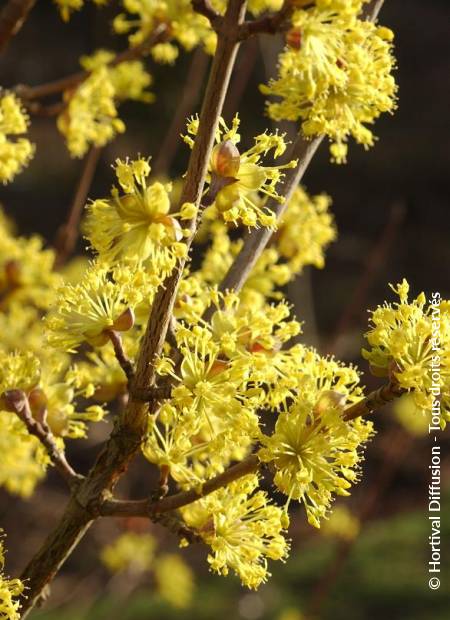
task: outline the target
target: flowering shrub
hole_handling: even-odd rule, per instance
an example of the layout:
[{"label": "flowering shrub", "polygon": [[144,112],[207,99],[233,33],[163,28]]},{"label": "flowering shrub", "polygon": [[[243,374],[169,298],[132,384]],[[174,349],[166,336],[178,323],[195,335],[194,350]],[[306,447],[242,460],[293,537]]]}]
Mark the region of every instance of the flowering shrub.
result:
[{"label": "flowering shrub", "polygon": [[[112,24],[130,46],[122,54],[101,50],[80,59],[84,72],[62,81],[57,123],[72,157],[88,156],[126,130],[118,105],[127,98],[150,105],[158,90],[142,58],[149,53],[154,62],[173,63],[179,54],[201,45],[213,58],[201,114],[187,119],[180,132],[191,153],[185,175],[170,182],[153,176],[149,155],[116,160],[114,167],[116,179],[110,195],[87,201],[81,228],[91,251],[90,262],[71,258],[67,247],[45,250],[42,239],[17,236],[6,209],[0,216],[0,443],[1,449],[0,482],[10,493],[29,497],[50,466],[56,468],[68,483],[71,498],[62,521],[27,567],[20,581],[0,577],[0,616],[12,620],[29,611],[94,519],[115,516],[144,517],[164,525],[179,538],[181,546],[199,541],[207,546],[210,570],[223,575],[234,572],[246,587],[256,588],[270,577],[270,563],[289,558],[289,510],[294,502],[302,504],[307,522],[317,529],[331,517],[335,496],[347,496],[361,477],[365,446],[375,435],[375,424],[366,416],[387,402],[404,396],[413,401],[415,416],[425,420],[433,406],[433,356],[440,355],[441,424],[444,428],[450,412],[450,301],[427,304],[424,294],[409,302],[407,280],[393,288],[401,301],[379,307],[372,313],[363,354],[374,374],[386,381],[376,393],[365,393],[358,369],[303,345],[301,317],[295,317],[282,289],[308,265],[323,268],[326,249],[337,235],[328,195],[310,196],[298,182],[322,137],[330,138],[332,161],[345,163],[350,136],[367,148],[375,143],[369,124],[396,107],[392,31],[376,22],[373,3],[363,0],[251,0],[247,11],[243,0],[124,1]],[[294,145],[277,129],[251,138],[236,116],[227,122],[221,115],[239,41],[262,32],[283,32],[287,43],[279,58],[278,72],[261,91],[279,99],[266,105],[270,119],[301,122]],[[178,555],[157,553],[153,536],[126,533],[104,549],[101,558],[110,571],[151,572],[162,596],[181,609],[192,596],[192,573]],[[45,89],[25,87],[0,92],[0,180],[10,183],[29,162],[34,149],[26,136],[34,101]],[[86,477],[76,472],[65,456],[67,441],[85,438],[90,428],[115,412],[114,428]],[[142,499],[117,500],[113,487],[138,451],[159,474],[160,484]],[[341,507],[327,530],[350,540],[360,527]],[[83,0],[55,0],[64,20],[83,7]],[[64,242],[77,232],[79,222],[70,217]],[[273,497],[261,485],[268,477],[277,491]],[[200,260],[189,261],[197,244]]]}]

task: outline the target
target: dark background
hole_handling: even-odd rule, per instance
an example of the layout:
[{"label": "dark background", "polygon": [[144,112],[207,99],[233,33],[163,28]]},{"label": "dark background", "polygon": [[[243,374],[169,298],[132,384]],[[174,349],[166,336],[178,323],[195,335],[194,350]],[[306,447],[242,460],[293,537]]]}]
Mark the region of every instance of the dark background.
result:
[{"label": "dark background", "polygon": [[[325,270],[309,270],[288,290],[300,318],[307,318],[306,340],[345,359],[365,365],[359,358],[361,335],[367,323],[367,310],[390,296],[386,284],[408,278],[414,294],[439,290],[447,299],[450,292],[448,231],[450,222],[448,194],[450,169],[449,132],[449,9],[448,0],[387,0],[379,21],[394,30],[398,63],[399,107],[394,116],[383,116],[374,127],[380,141],[369,152],[351,144],[347,166],[330,165],[327,148],[323,146],[304,177],[304,184],[311,193],[325,191],[332,196],[339,240],[328,249]],[[380,613],[386,618],[444,618],[450,590],[432,594],[425,588],[426,534],[408,511],[425,513],[429,447],[427,438],[414,442],[402,463],[397,464],[373,516],[376,525],[381,519],[383,534],[371,533],[342,578],[342,586],[333,590],[335,605],[329,608],[330,617],[355,619],[377,617]],[[50,1],[39,1],[26,24],[0,59],[0,82],[6,89],[20,83],[35,85],[78,71],[78,57],[101,46],[119,50],[126,46],[126,39],[110,34],[109,18],[117,12],[117,2],[100,11],[89,4],[64,25]],[[6,212],[14,218],[22,234],[37,232],[51,243],[69,208],[82,168],[82,162],[70,159],[53,118],[32,117],[30,136],[38,148],[30,167],[10,185],[0,188],[0,199]],[[161,67],[148,60],[157,99],[150,107],[129,102],[120,109],[128,131],[103,150],[90,195],[93,199],[107,194],[114,179],[110,165],[117,156],[156,155],[179,100],[191,57],[182,54],[174,67]],[[36,547],[61,509],[62,490],[51,474],[49,482],[40,487],[32,504],[0,495],[1,523],[8,532],[11,570],[17,570]],[[257,88],[266,78],[267,67],[273,66],[281,42],[264,36],[258,49],[253,42],[242,45],[226,111],[227,120],[231,120],[233,100],[238,99],[244,145],[271,124],[264,116],[264,101]],[[327,563],[327,551],[295,540],[295,555],[261,595],[267,601],[274,593],[301,607]],[[67,593],[77,585],[79,597],[88,599],[105,580],[95,572],[96,549],[109,539],[115,524],[95,527],[86,542],[74,555],[54,587],[56,604],[75,598]],[[194,611],[192,617],[226,617],[231,613],[241,615],[242,590],[217,577],[207,577],[203,559],[190,552],[202,579],[204,597],[225,601],[223,607]],[[356,508],[381,469],[392,434],[387,412],[380,414],[380,434],[370,448],[363,481],[349,503]],[[169,618],[169,611],[141,612],[109,611],[105,614],[71,616],[68,610],[55,612],[50,618]],[[189,150],[181,143],[170,173],[172,177],[184,172]],[[74,457],[87,468],[93,453],[90,446],[74,448]],[[242,79],[254,54],[257,60],[250,80]],[[388,520],[400,511],[406,518],[396,525]],[[363,381],[371,388],[378,384],[366,374]],[[448,456],[442,468],[448,481]],[[396,590],[394,576],[403,575]],[[276,617],[270,613],[253,617]]]}]

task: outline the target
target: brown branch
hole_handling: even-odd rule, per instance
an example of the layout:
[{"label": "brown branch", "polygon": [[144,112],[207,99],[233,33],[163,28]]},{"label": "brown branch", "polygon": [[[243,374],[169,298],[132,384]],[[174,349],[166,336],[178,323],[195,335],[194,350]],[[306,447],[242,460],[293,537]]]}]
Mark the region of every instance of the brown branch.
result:
[{"label": "brown branch", "polygon": [[209,0],[191,0],[192,8],[193,6],[194,11],[202,15],[208,19],[213,29],[217,29],[222,22],[222,16],[214,9]]},{"label": "brown branch", "polygon": [[0,12],[0,52],[5,50],[11,38],[19,31],[36,1],[37,0],[8,0]]},{"label": "brown branch", "polygon": [[358,417],[368,415],[388,403],[401,396],[406,391],[398,385],[394,380],[393,380],[367,395],[365,398],[345,409],[343,418],[347,421],[352,420]]},{"label": "brown branch", "polygon": [[14,389],[3,392],[2,399],[7,410],[15,413],[25,425],[29,433],[37,438],[45,448],[49,455],[55,467],[70,487],[77,486],[84,477],[75,472],[66,459],[64,453],[58,448],[53,435],[46,421],[46,411],[44,406],[39,419],[34,418],[27,395],[21,390]]},{"label": "brown branch", "polygon": [[310,0],[306,2],[300,2],[293,0],[285,0],[281,9],[277,12],[273,14],[265,16],[253,21],[246,21],[240,26],[239,33],[240,40],[244,40],[255,35],[264,33],[269,34],[275,34],[288,28],[293,11],[301,5],[311,4]]},{"label": "brown branch", "polygon": [[[232,290],[236,292],[240,291],[272,236],[272,230],[264,227],[258,229],[254,229],[246,236],[242,247],[221,283],[219,287],[221,291]],[[268,201],[267,205],[275,214],[279,220],[290,200],[294,191],[300,182],[313,157],[324,137],[320,136],[308,141],[300,132],[289,153],[285,157],[284,164],[293,159],[298,159],[297,167],[287,170],[283,183],[284,204],[281,204],[272,199]],[[383,3],[381,0],[374,0],[365,5],[361,14],[361,19],[375,20]],[[204,316],[205,321],[210,319],[214,309],[210,305]]]},{"label": "brown branch", "polygon": [[152,166],[152,175],[158,176],[164,173],[168,173],[172,162],[178,149],[180,142],[180,133],[183,131],[187,118],[191,112],[197,100],[205,75],[209,60],[207,55],[201,48],[197,48],[193,55],[179,103],[169,128],[159,149],[157,158]]},{"label": "brown branch", "polygon": [[[54,81],[32,87],[25,85],[18,85],[15,90],[22,100],[27,103],[33,100],[46,97],[67,90],[75,88],[91,74],[87,71],[80,71]],[[164,40],[167,36],[168,28],[166,24],[159,24],[145,41],[118,54],[115,57],[107,66],[114,67],[124,62],[137,59],[144,55],[154,45]]]},{"label": "brown branch", "polygon": [[174,494],[155,501],[150,498],[141,500],[128,501],[124,500],[107,500],[100,506],[100,514],[104,516],[127,517],[148,517],[152,518],[157,515],[175,510],[203,498],[217,490],[244,476],[257,471],[260,466],[260,462],[256,454],[252,454],[242,461],[230,467],[222,473],[216,476],[203,484],[201,490],[194,489]]},{"label": "brown branch", "polygon": [[55,266],[59,267],[65,263],[67,259],[74,251],[79,235],[79,224],[81,217],[93,179],[99,158],[101,149],[93,145],[85,159],[83,170],[74,196],[72,204],[66,223],[59,228],[56,236],[55,243],[56,255]]},{"label": "brown branch", "polygon": [[[119,416],[110,438],[100,453],[94,465],[71,500],[57,528],[46,540],[37,554],[30,562],[22,574],[22,579],[27,581],[27,598],[22,607],[22,618],[26,617],[41,597],[43,591],[50,582],[97,515],[102,502],[111,491],[139,449],[147,430],[148,404],[131,397],[125,412]],[[229,0],[210,73],[201,113],[198,133],[191,154],[181,199],[181,203],[187,202],[200,203],[215,133],[239,44],[237,40],[237,25],[243,22],[246,0]],[[153,385],[156,374],[154,363],[163,346],[184,262],[181,261],[174,273],[167,279],[157,293],[139,354],[136,373],[131,389],[146,389]],[[196,228],[196,220],[189,223],[191,234],[187,241],[189,247]]]},{"label": "brown branch", "polygon": [[131,361],[128,357],[125,351],[123,346],[123,342],[121,336],[119,332],[113,329],[110,329],[106,332],[113,346],[114,350],[115,356],[126,376],[129,383],[131,383],[134,378],[134,369],[133,365]]}]

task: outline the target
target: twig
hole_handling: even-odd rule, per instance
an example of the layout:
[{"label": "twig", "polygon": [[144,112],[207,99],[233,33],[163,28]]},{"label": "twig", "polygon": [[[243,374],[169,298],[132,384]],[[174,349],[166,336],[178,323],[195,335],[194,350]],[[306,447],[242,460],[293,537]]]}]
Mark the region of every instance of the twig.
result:
[{"label": "twig", "polygon": [[47,451],[54,465],[70,487],[79,484],[84,477],[75,472],[68,462],[63,452],[58,448],[53,435],[45,419],[46,415],[45,408],[42,412],[41,418],[39,421],[33,417],[28,398],[26,394],[21,390],[13,389],[3,393],[2,398],[8,410],[15,413],[25,425],[29,433],[34,436],[40,441]]},{"label": "twig", "polygon": [[222,21],[222,17],[212,6],[209,0],[191,0],[192,8],[193,6],[194,11],[204,16],[209,20],[212,27],[215,30]]},{"label": "twig", "polygon": [[[17,93],[25,103],[37,99],[46,97],[67,90],[72,89],[77,86],[91,74],[87,71],[80,71],[60,79],[36,86],[32,87],[25,85],[18,85],[15,89]],[[123,62],[133,60],[138,58],[145,54],[152,46],[164,40],[167,34],[168,28],[166,24],[159,24],[153,31],[145,41],[118,54],[115,57],[107,66],[114,67]]]},{"label": "twig", "polygon": [[0,52],[4,51],[11,38],[19,31],[36,1],[37,0],[8,0],[0,12]]},{"label": "twig", "polygon": [[132,363],[128,357],[124,349],[122,339],[120,335],[115,329],[110,329],[106,332],[113,346],[115,355],[118,362],[125,374],[129,383],[131,383],[134,377],[134,368]]},{"label": "twig", "polygon": [[275,34],[287,28],[293,11],[297,7],[302,5],[311,4],[310,0],[306,2],[300,2],[292,0],[285,0],[281,9],[276,13],[251,21],[246,21],[240,26],[239,33],[239,37],[242,41],[254,35],[263,33],[270,34]]},{"label": "twig", "polygon": [[74,251],[79,234],[79,223],[93,179],[99,158],[101,150],[100,148],[93,146],[86,157],[81,175],[66,223],[59,228],[55,241],[56,255],[55,267],[60,267]]},{"label": "twig", "polygon": [[[244,284],[271,237],[273,231],[265,227],[253,230],[246,236],[242,247],[221,283],[219,287],[221,291],[232,290],[238,293]],[[285,157],[285,163],[293,159],[298,159],[297,168],[287,169],[283,184],[284,203],[280,204],[271,198],[266,206],[272,210],[278,219],[281,217],[302,177],[324,137],[320,136],[308,141],[300,132],[289,153]],[[382,5],[383,0],[373,0],[364,6],[361,15],[361,19],[375,20]],[[209,321],[214,309],[210,306],[203,317]]]},{"label": "twig", "polygon": [[406,391],[395,382],[392,380],[376,390],[372,392],[363,399],[345,409],[343,417],[347,421],[352,420],[358,417],[369,415],[386,404],[399,397]]},{"label": "twig", "polygon": [[206,496],[236,480],[244,476],[254,472],[260,467],[260,462],[256,454],[252,454],[242,461],[236,464],[231,466],[224,472],[216,476],[203,484],[201,489],[198,490],[194,489],[174,494],[156,501],[149,498],[141,500],[106,500],[100,507],[100,514],[104,516],[127,517],[150,517],[175,510],[180,508]]},{"label": "twig", "polygon": [[152,174],[158,176],[164,173],[168,173],[172,162],[178,149],[180,142],[179,136],[183,129],[187,118],[192,111],[193,107],[197,100],[201,86],[203,82],[209,60],[208,57],[201,48],[197,48],[193,55],[179,103],[169,128],[159,149],[158,155],[152,167]]}]

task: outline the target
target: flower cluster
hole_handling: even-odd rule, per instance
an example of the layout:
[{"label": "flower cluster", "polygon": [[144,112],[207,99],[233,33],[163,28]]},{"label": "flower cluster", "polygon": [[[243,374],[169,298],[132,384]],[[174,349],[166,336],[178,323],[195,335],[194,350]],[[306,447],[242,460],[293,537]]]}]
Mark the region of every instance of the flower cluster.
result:
[{"label": "flower cluster", "polygon": [[[348,495],[348,489],[358,478],[358,469],[362,454],[360,449],[373,433],[372,423],[361,419],[345,421],[343,415],[344,405],[361,399],[358,374],[354,368],[341,365],[332,359],[322,358],[314,351],[298,347],[291,352],[300,370],[285,384],[290,397],[276,421],[274,432],[270,435],[263,435],[261,442],[263,446],[259,453],[260,459],[271,464],[275,471],[274,481],[279,490],[287,496],[287,507],[293,498],[304,503],[309,523],[320,528],[320,520],[327,515],[334,494]],[[281,384],[277,389],[284,389]]]},{"label": "flower cluster", "polygon": [[0,617],[5,620],[19,620],[20,616],[20,602],[17,598],[24,592],[24,584],[18,579],[8,579],[3,575],[3,571],[5,559],[5,554],[3,542],[0,540]]},{"label": "flower cluster", "polygon": [[58,118],[57,124],[60,131],[65,136],[70,153],[75,157],[83,157],[90,145],[103,146],[113,139],[115,135],[126,130],[122,120],[118,117],[117,104],[126,99],[148,102],[154,101],[153,95],[145,89],[152,84],[152,79],[145,69],[141,61],[133,61],[123,62],[117,65],[113,65],[114,53],[104,50],[100,50],[90,57],[83,57],[80,64],[90,74],[73,90],[68,90],[63,94],[67,105]]},{"label": "flower cluster", "polygon": [[282,510],[271,503],[266,493],[258,489],[258,479],[255,474],[240,479],[181,510],[184,520],[199,533],[211,549],[208,560],[212,570],[226,576],[231,568],[237,575],[245,586],[255,589],[269,577],[268,566],[268,559],[281,560],[287,556],[289,544],[284,535],[286,521]]},{"label": "flower cluster", "polygon": [[178,214],[169,214],[171,185],[158,182],[148,183],[147,179],[151,169],[146,159],[139,159],[132,162],[117,160],[115,169],[120,189],[113,188],[111,198],[95,200],[87,208],[88,213],[85,225],[85,234],[101,260],[110,265],[124,260],[145,263],[146,271],[155,277],[164,276],[171,272],[177,260],[186,254],[186,246],[182,242],[184,232],[179,220],[190,219],[183,210]]},{"label": "flower cluster", "polygon": [[0,182],[5,184],[11,181],[28,163],[34,153],[34,147],[26,137],[17,137],[27,132],[29,120],[27,115],[22,108],[21,103],[17,97],[11,93],[0,93]]},{"label": "flower cluster", "polygon": [[275,120],[300,120],[303,133],[307,136],[326,135],[332,140],[331,151],[332,159],[338,163],[346,162],[347,140],[350,135],[367,149],[374,144],[374,135],[366,125],[372,123],[384,112],[392,112],[396,106],[396,85],[392,73],[395,64],[392,54],[393,31],[362,20],[357,17],[363,3],[359,1],[346,3],[336,0],[320,0],[310,7],[295,12],[292,19],[293,29],[288,36],[288,46],[279,57],[279,76],[261,88],[263,93],[279,97],[280,101],[268,104],[268,114]]},{"label": "flower cluster", "polygon": [[[236,146],[240,141],[239,129],[240,121],[236,115],[230,129],[221,118],[216,136],[216,145],[213,150],[210,163],[209,192],[216,208],[226,222],[254,227],[259,225],[276,228],[276,219],[275,214],[265,207],[265,201],[269,196],[282,204],[284,198],[277,193],[277,185],[283,178],[283,169],[295,167],[295,160],[283,165],[271,166],[264,166],[261,161],[271,150],[275,160],[286,151],[286,143],[283,135],[265,133],[255,137],[255,145],[241,154]],[[187,125],[187,134],[183,137],[187,144],[192,147],[198,128],[198,118],[192,118]]]},{"label": "flower cluster", "polygon": [[411,392],[417,408],[422,414],[431,412],[434,399],[433,392],[439,392],[441,423],[443,427],[450,419],[450,304],[438,296],[428,304],[423,292],[416,299],[408,301],[409,285],[405,279],[400,284],[392,288],[399,298],[399,302],[378,307],[372,314],[370,330],[365,335],[370,348],[362,351],[363,357],[369,361],[372,370],[377,376],[392,374],[400,387]]}]

